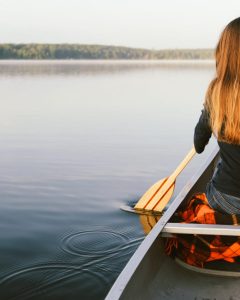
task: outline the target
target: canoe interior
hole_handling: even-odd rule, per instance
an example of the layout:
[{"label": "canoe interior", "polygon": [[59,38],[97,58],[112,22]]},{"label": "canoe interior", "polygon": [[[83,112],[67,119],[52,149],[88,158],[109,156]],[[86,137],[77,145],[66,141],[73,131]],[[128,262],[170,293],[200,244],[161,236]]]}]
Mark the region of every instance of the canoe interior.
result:
[{"label": "canoe interior", "polygon": [[[159,235],[154,241],[126,286],[121,288],[123,291],[119,297],[113,298],[110,300],[119,299],[145,299],[151,300],[158,299],[182,299],[201,300],[205,299],[212,300],[225,300],[229,299],[234,300],[240,299],[240,279],[215,276],[210,276],[192,271],[185,268],[178,264],[172,259],[165,255],[163,248],[163,238]],[[195,181],[193,185],[188,185],[192,188],[185,187],[188,191],[182,202],[187,201],[196,193],[205,191],[206,184],[211,178],[217,162],[218,160],[218,155],[215,155],[208,163],[206,168],[201,173]]]},{"label": "canoe interior", "polygon": [[157,247],[156,244],[151,250],[151,254],[141,266],[139,270],[141,273],[136,274],[124,291],[120,299],[128,299],[153,300],[157,299],[166,300],[174,299],[183,300],[235,300],[239,299],[240,289],[240,278],[229,278],[225,277],[211,276],[191,271],[184,268],[179,265],[174,261],[163,253],[160,240]]}]

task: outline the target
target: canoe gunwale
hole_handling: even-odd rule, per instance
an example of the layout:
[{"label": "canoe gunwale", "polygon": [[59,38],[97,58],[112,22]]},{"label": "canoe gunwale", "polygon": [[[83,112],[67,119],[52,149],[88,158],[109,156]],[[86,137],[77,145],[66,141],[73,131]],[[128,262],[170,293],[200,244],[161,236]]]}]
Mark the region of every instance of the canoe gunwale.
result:
[{"label": "canoe gunwale", "polygon": [[186,198],[191,192],[198,181],[203,174],[209,167],[218,155],[219,149],[220,148],[216,147],[209,157],[197,172],[193,176],[190,180],[184,187],[174,200],[169,206],[167,210],[151,231],[145,238],[133,255],[113,285],[106,297],[105,300],[116,300],[120,298],[124,292],[131,280],[134,274],[140,266],[141,263],[144,259],[147,253],[153,245],[155,241],[159,238],[162,231],[164,227],[168,222],[174,213],[180,205]]}]

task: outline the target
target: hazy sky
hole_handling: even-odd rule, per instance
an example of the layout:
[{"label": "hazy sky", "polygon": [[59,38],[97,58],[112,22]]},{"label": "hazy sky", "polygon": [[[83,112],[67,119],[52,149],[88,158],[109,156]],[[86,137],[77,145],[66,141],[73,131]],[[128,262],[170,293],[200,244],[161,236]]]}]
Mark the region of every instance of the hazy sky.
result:
[{"label": "hazy sky", "polygon": [[0,43],[10,42],[19,43],[35,42],[62,43],[108,44],[159,49],[166,48],[194,48],[215,47],[218,38],[221,31],[228,22],[240,15],[240,0],[122,0],[0,0]]}]

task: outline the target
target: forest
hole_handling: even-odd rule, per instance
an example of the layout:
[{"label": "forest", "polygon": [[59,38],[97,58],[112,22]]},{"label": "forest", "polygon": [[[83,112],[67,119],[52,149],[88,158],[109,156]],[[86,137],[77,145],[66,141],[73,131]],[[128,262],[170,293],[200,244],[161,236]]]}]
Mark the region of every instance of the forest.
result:
[{"label": "forest", "polygon": [[74,44],[0,44],[0,59],[51,59],[105,59],[127,59],[138,60],[147,59],[151,60],[166,59],[212,59],[214,54],[212,49],[166,49],[162,50],[134,48],[118,46]]}]

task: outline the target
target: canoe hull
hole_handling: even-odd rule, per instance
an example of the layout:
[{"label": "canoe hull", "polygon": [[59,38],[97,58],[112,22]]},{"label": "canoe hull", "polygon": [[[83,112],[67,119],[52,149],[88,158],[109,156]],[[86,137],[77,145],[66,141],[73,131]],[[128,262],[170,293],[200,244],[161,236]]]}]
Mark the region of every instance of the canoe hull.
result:
[{"label": "canoe hull", "polygon": [[178,206],[187,201],[196,193],[205,191],[206,184],[212,176],[214,170],[218,160],[218,149],[216,149],[202,167],[186,185],[170,206],[167,211],[158,222],[139,247],[116,281],[105,300],[111,300],[152,299],[184,299],[199,300],[206,299],[213,300],[240,299],[240,278],[230,278],[211,276],[187,270],[165,255],[163,244],[163,239],[160,235],[165,225],[176,210]]}]

